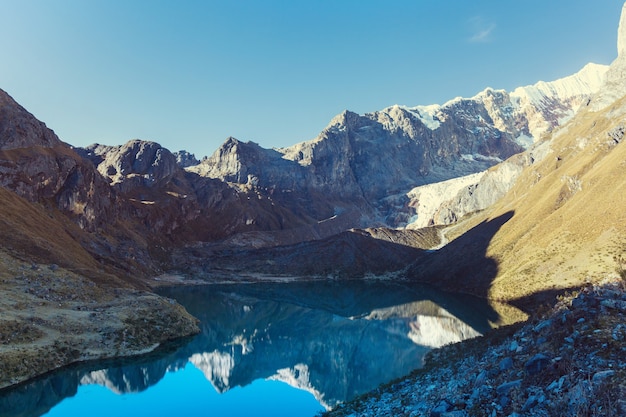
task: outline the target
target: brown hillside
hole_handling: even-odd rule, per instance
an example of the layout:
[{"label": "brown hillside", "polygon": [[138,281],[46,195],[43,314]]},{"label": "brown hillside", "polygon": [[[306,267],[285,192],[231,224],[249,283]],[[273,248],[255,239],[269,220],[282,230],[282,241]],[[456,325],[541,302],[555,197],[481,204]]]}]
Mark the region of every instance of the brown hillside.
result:
[{"label": "brown hillside", "polygon": [[97,282],[118,286],[127,286],[128,284],[110,274],[105,273],[101,264],[81,246],[80,241],[87,243],[89,238],[87,234],[63,215],[53,210],[45,209],[36,203],[31,203],[11,192],[0,187],[0,247],[14,257],[26,261],[44,264],[55,264],[78,273],[85,273]]},{"label": "brown hillside", "polygon": [[497,271],[487,294],[493,298],[509,300],[535,294],[546,290],[572,287],[605,274],[615,272],[618,265],[615,259],[626,251],[626,145],[622,139],[626,118],[626,97],[600,113],[585,110],[553,135],[549,154],[543,160],[526,168],[517,182],[507,195],[490,209],[457,226],[467,231],[488,220],[499,218],[507,213],[514,212],[512,218],[501,225],[489,242],[484,256],[496,262]]}]

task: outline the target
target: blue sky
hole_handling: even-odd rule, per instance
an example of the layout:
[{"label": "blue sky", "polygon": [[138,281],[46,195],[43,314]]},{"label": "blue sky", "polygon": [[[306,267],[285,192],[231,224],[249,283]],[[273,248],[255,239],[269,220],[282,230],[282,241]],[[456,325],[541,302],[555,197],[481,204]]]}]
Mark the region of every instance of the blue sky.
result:
[{"label": "blue sky", "polygon": [[542,80],[549,81],[574,73],[589,62],[609,64],[616,56],[616,37],[622,0],[409,0],[387,1],[347,0],[260,0],[256,1],[168,0],[0,0],[0,52],[0,86],[68,143],[82,147],[95,142],[112,145],[136,138],[156,141],[171,150],[187,149],[200,157],[210,154],[229,136],[255,141],[266,147],[281,147],[314,138],[335,115],[346,109],[361,113],[379,110],[393,104],[413,105],[440,104],[457,96],[470,97],[487,87],[510,89]]}]

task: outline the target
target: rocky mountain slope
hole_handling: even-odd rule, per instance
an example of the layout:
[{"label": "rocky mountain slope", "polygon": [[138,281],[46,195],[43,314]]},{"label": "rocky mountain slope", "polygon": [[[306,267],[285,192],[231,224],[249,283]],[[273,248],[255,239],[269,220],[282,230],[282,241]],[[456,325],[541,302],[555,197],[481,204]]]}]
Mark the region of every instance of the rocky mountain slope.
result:
[{"label": "rocky mountain slope", "polygon": [[0,262],[0,388],[77,361],[140,353],[154,348],[166,340],[197,332],[196,320],[176,303],[171,303],[146,290],[146,285],[129,271],[146,271],[133,256],[133,248],[140,248],[144,241],[118,230],[123,214],[115,193],[90,162],[83,159],[5,93],[0,91]]},{"label": "rocky mountain slope", "polygon": [[[233,183],[253,186],[271,193],[275,200],[297,211],[306,213],[321,221],[355,206],[362,215],[358,226],[369,225],[404,226],[414,213],[405,194],[414,187],[482,171],[519,152],[571,117],[602,84],[607,67],[590,63],[578,73],[557,81],[519,88],[512,92],[488,89],[469,99],[457,98],[442,105],[408,107],[396,105],[377,112],[360,115],[346,111],[335,117],[316,139],[287,148],[269,150],[252,143],[246,143],[230,138],[210,157],[188,170],[212,178],[218,178]],[[320,204],[321,195],[326,204]]]},{"label": "rocky mountain slope", "polygon": [[[466,213],[482,209],[497,200],[512,184],[524,163],[510,163],[480,177],[496,185],[483,188],[485,197],[476,205],[477,192],[464,208],[442,206],[416,191],[415,186],[470,173],[482,172],[502,159],[521,151],[532,141],[572,116],[597,88],[607,68],[590,64],[577,74],[554,82],[520,88],[511,93],[489,89],[470,99],[455,99],[441,106],[407,108],[398,106],[362,116],[349,112],[337,116],[315,140],[284,149],[271,150],[230,138],[210,157],[199,162],[183,150],[176,155],[153,142],[134,140],[120,146],[93,145],[84,149],[73,148],[82,164],[89,160],[97,170],[99,186],[109,183],[105,193],[98,192],[94,202],[114,207],[104,224],[124,223],[122,236],[117,232],[115,244],[98,245],[99,256],[115,260],[121,265],[128,261],[128,250],[113,252],[114,247],[133,246],[133,263],[146,275],[165,269],[187,272],[207,269],[206,257],[212,259],[207,268],[234,269],[223,264],[223,257],[212,258],[214,242],[220,241],[220,247],[259,248],[321,241],[355,227],[376,226],[408,226],[412,228],[453,222]],[[322,242],[291,248],[305,258],[312,251],[321,250]],[[298,274],[303,272],[286,265],[281,269],[261,267],[257,272]],[[346,253],[346,258],[365,260],[367,251],[359,248],[360,242]],[[396,271],[405,261],[390,254],[380,263],[392,265]],[[244,257],[248,259],[258,258],[278,256],[269,252]],[[422,208],[428,205],[434,206],[436,213],[425,216]],[[330,268],[324,265],[320,270],[306,269],[318,275],[325,275]],[[382,247],[380,242],[365,242],[372,247]],[[229,263],[238,264],[238,256],[232,255]],[[92,208],[94,218],[105,212]],[[191,244],[194,251],[183,250],[179,250]],[[507,176],[509,183],[503,184],[501,176]],[[415,242],[412,246],[425,247],[421,242]],[[371,272],[358,270],[356,274]]]}]

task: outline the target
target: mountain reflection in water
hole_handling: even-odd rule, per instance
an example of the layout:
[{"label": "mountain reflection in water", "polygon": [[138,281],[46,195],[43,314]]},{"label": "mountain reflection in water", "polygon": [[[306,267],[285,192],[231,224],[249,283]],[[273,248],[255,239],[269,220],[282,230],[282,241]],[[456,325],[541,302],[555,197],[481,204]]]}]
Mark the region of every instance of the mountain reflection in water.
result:
[{"label": "mountain reflection in water", "polygon": [[486,301],[463,295],[444,293],[422,286],[396,285],[380,282],[349,282],[315,282],[280,284],[273,283],[170,288],[161,291],[163,295],[176,299],[200,320],[201,333],[184,344],[170,347],[146,356],[105,363],[92,363],[68,368],[11,389],[0,390],[0,408],[3,416],[37,416],[43,414],[64,398],[75,395],[79,385],[100,384],[117,393],[140,392],[157,383],[166,373],[182,369],[189,363],[199,369],[220,394],[238,386],[247,387],[256,380],[278,380],[312,393],[323,406],[329,407],[375,388],[380,384],[404,375],[421,366],[425,355],[430,349],[480,335],[489,329],[499,317]]}]

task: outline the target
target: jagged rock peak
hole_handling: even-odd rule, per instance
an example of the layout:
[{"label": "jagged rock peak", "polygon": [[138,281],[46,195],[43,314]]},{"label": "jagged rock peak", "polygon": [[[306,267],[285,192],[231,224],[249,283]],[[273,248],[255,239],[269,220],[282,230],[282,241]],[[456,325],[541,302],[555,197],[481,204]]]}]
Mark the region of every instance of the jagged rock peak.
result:
[{"label": "jagged rock peak", "polygon": [[252,142],[243,142],[234,137],[230,136],[225,141],[212,155],[204,159],[200,164],[186,168],[188,171],[213,178],[218,178],[230,181],[237,181],[247,176],[247,172],[240,171],[246,171],[245,162],[241,163],[249,158],[256,159],[253,157],[263,150],[258,144]]},{"label": "jagged rock peak", "polygon": [[411,107],[397,104],[378,111],[360,115],[347,111],[342,112],[332,119],[325,131],[341,131],[345,129],[364,129],[374,121],[389,131],[402,130],[410,136],[420,135],[424,132],[419,125],[431,131],[439,129],[446,120],[458,118],[462,114],[468,111],[474,113],[484,106],[486,113],[479,116],[488,116],[497,128],[503,131],[508,131],[520,138],[518,142],[523,146],[527,146],[542,135],[575,114],[581,105],[586,104],[589,98],[598,91],[604,82],[609,66],[590,63],[573,75],[548,82],[540,81],[535,84],[517,88],[511,92],[489,87],[470,98],[457,97],[443,104],[421,105]]},{"label": "jagged rock peak", "polygon": [[178,169],[176,157],[168,150],[156,142],[134,139],[121,146],[106,146],[95,144],[85,148],[86,156],[96,165],[99,172],[104,176],[109,178],[112,184],[119,184],[132,177],[141,176],[148,186],[155,182],[170,177]]},{"label": "jagged rock peak", "polygon": [[226,148],[231,146],[235,146],[243,142],[234,137],[230,136],[225,140],[225,141],[222,146],[222,147]]},{"label": "jagged rock peak", "polygon": [[264,152],[268,150],[262,147],[258,143],[251,141],[242,141],[232,136],[227,138],[223,144],[209,157],[204,159],[201,163],[207,163],[211,160],[217,159],[220,155],[224,156],[225,155],[238,153],[245,152],[251,153]]},{"label": "jagged rock peak", "polygon": [[332,119],[328,125],[325,130],[331,129],[339,127],[353,127],[357,122],[361,116],[358,114],[348,110],[344,110],[344,111],[337,115]]},{"label": "jagged rock peak", "polygon": [[214,152],[214,154],[204,160],[203,163],[209,163],[209,161],[217,158],[221,155],[222,156],[230,154],[241,153],[241,152],[248,153],[266,152],[268,150],[261,147],[258,143],[251,141],[245,142],[231,136],[227,138],[223,144]]},{"label": "jagged rock peak", "polygon": [[173,154],[176,158],[178,166],[182,168],[186,168],[192,166],[198,165],[201,162],[194,156],[196,155],[185,150],[179,150],[181,151],[173,152]]},{"label": "jagged rock peak", "polygon": [[7,150],[34,146],[53,147],[60,145],[62,143],[54,133],[44,123],[39,121],[30,113],[20,105],[7,93],[0,88],[0,150]]}]

